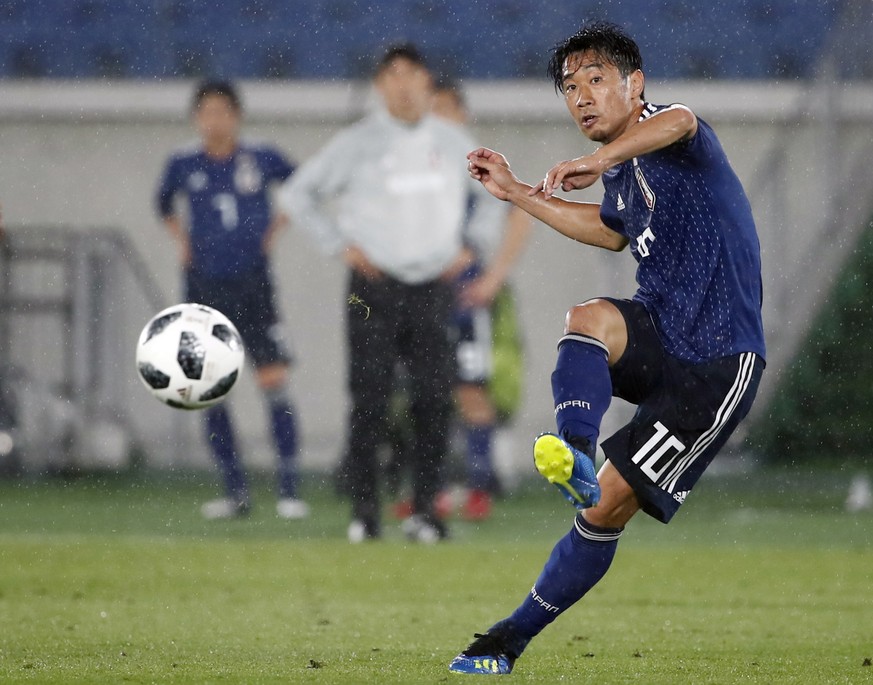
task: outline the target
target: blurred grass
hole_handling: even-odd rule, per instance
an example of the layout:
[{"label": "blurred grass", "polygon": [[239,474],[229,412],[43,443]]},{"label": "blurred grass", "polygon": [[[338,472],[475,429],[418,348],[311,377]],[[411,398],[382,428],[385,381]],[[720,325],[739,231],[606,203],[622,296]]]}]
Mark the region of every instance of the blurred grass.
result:
[{"label": "blurred grass", "polygon": [[[382,542],[354,547],[345,542],[346,506],[334,498],[330,484],[311,479],[304,487],[314,515],[306,521],[290,522],[275,518],[268,482],[257,483],[254,514],[244,521],[204,522],[198,516],[199,503],[215,494],[212,476],[163,477],[144,475],[0,482],[0,681],[44,683],[170,682],[175,683],[441,683],[457,679],[446,671],[447,662],[479,631],[514,608],[533,582],[555,540],[569,528],[572,511],[538,481],[498,504],[492,520],[479,524],[454,522],[452,542],[431,548],[406,544],[392,524]],[[873,637],[871,513],[849,515],[841,509],[849,477],[839,472],[766,471],[748,476],[705,479],[669,527],[640,516],[627,530],[610,574],[589,596],[534,641],[511,677],[516,682],[691,683],[873,683]]]}]

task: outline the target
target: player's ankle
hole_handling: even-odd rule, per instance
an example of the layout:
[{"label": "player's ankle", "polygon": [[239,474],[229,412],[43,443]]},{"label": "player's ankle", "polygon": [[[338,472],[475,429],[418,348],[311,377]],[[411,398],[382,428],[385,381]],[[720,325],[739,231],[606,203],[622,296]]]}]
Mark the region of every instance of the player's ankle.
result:
[{"label": "player's ankle", "polygon": [[583,453],[593,460],[594,458],[590,440],[584,436],[568,435],[561,435],[565,442],[575,449]]}]

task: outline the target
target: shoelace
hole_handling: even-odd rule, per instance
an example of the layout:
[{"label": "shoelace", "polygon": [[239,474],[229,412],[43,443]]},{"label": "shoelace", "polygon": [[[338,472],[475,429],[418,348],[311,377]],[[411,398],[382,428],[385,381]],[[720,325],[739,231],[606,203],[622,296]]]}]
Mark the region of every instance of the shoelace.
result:
[{"label": "shoelace", "polygon": [[474,640],[464,652],[465,656],[493,656],[499,654],[507,654],[506,645],[500,636],[490,633],[482,634],[474,633]]}]

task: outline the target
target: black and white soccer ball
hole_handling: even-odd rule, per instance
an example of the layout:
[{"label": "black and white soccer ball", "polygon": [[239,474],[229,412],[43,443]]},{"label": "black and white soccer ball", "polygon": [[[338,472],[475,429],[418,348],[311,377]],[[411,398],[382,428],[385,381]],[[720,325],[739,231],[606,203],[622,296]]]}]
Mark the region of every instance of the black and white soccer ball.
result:
[{"label": "black and white soccer ball", "polygon": [[233,323],[222,313],[210,307],[194,303],[185,303],[172,306],[156,314],[142,330],[136,347],[136,365],[139,377],[150,392],[161,401],[172,407],[189,410],[206,408],[221,402],[232,389],[242,370],[245,358],[242,340]]}]

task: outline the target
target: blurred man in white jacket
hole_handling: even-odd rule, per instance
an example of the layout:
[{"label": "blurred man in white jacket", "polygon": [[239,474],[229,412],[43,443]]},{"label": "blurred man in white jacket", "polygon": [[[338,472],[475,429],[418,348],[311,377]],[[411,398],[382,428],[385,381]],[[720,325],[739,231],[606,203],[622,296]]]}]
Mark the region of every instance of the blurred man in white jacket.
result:
[{"label": "blurred man in white jacket", "polygon": [[385,439],[387,411],[397,361],[404,363],[409,379],[413,431],[413,513],[402,525],[409,539],[433,543],[447,536],[445,525],[433,513],[433,499],[440,485],[439,469],[447,448],[448,421],[452,411],[453,351],[447,334],[453,303],[452,281],[473,259],[473,252],[489,253],[499,235],[506,209],[466,175],[466,154],[475,145],[464,129],[430,115],[433,80],[421,54],[412,44],[390,47],[377,66],[374,84],[385,105],[340,134],[300,168],[280,194],[280,203],[296,224],[311,232],[325,252],[340,256],[349,268],[347,325],[349,390],[351,397],[346,464],[347,487],[352,500],[352,520],[347,533],[352,543],[381,536],[377,448]]}]

